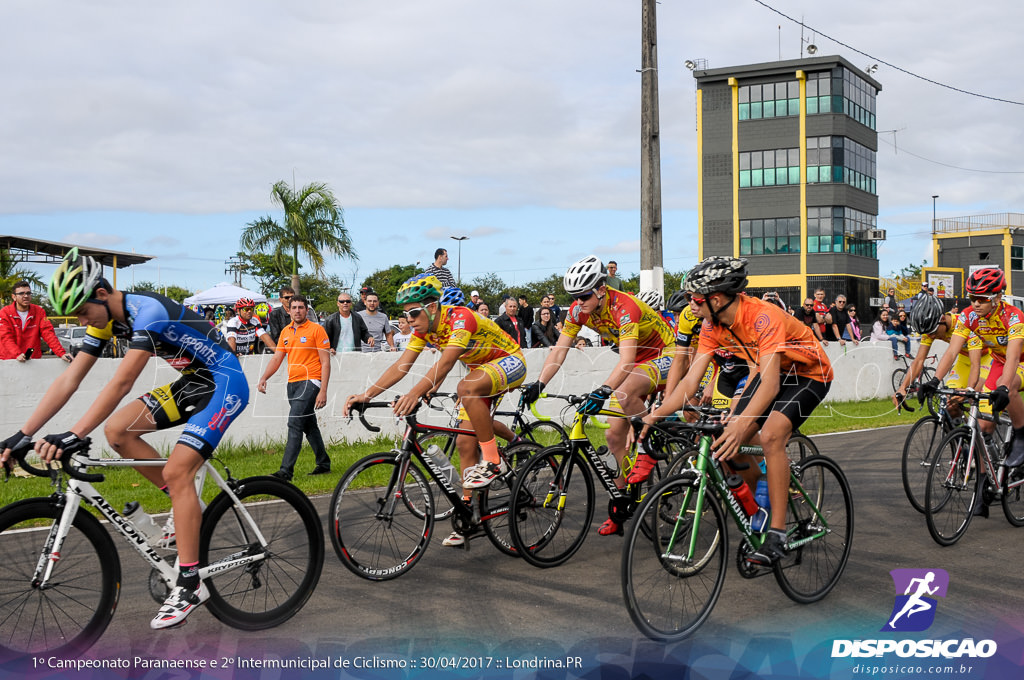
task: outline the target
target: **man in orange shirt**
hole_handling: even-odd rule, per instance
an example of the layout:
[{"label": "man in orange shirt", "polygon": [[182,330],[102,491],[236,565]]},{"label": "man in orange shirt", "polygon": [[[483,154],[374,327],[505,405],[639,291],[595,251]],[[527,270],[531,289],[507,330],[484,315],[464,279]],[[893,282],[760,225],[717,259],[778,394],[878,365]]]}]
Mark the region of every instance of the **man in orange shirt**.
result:
[{"label": "man in orange shirt", "polygon": [[288,357],[288,380],[287,391],[290,408],[288,423],[288,437],[280,469],[271,475],[287,481],[291,480],[304,434],[316,456],[316,465],[309,475],[330,473],[331,463],[313,411],[326,405],[330,368],[330,344],[323,327],[307,319],[308,305],[305,297],[295,294],[290,301],[289,313],[292,323],[283,329],[278,339],[275,353],[257,386],[258,392],[265,393],[267,380],[276,373],[286,356]]}]

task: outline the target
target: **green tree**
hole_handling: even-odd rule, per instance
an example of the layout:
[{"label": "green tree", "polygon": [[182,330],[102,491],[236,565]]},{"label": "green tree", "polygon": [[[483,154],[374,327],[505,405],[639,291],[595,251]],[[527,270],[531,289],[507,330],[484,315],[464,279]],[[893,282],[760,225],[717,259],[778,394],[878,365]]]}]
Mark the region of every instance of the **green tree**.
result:
[{"label": "green tree", "polygon": [[489,305],[493,314],[497,314],[497,310],[502,302],[503,298],[506,294],[513,294],[502,279],[496,274],[491,273],[486,275],[476,277],[466,286],[463,289],[466,294],[468,300],[470,291],[476,290],[480,293],[480,297]]},{"label": "green tree", "polygon": [[[283,286],[291,286],[291,275],[282,273],[272,256],[264,253],[257,252],[249,254],[238,252],[238,256],[247,260],[249,265],[245,272],[246,276],[253,278],[257,283],[258,290],[265,295],[275,296]],[[292,256],[285,256],[286,264],[286,272],[294,269]],[[301,272],[302,267],[300,263],[296,268]],[[304,286],[302,282],[302,275],[300,272],[300,284]]]},{"label": "green tree", "polygon": [[302,293],[309,301],[310,306],[314,308],[318,313],[327,314],[337,311],[336,296],[345,289],[344,281],[338,276],[330,275],[323,277],[308,275],[301,275],[300,282]]},{"label": "green tree", "polygon": [[909,264],[905,266],[900,270],[891,272],[890,277],[895,279],[916,281],[921,278],[923,268],[928,266],[928,262],[926,258],[919,264]]},{"label": "green tree", "polygon": [[[311,183],[296,191],[284,181],[278,181],[272,188],[271,199],[283,208],[284,221],[280,224],[268,215],[246,225],[241,234],[240,242],[242,250],[269,253],[281,274],[290,274],[293,288],[298,292],[301,288],[298,268],[300,252],[310,264],[314,274],[323,276],[325,264],[324,253],[332,253],[340,257],[356,259],[356,254],[344,222],[342,208],[331,190],[323,183]],[[291,256],[290,271],[287,257]]]},{"label": "green tree", "polygon": [[395,302],[398,289],[405,281],[419,273],[420,269],[414,264],[407,265],[393,265],[386,269],[377,270],[371,274],[362,282],[361,286],[368,286],[377,293],[381,303],[381,307],[389,317],[396,317],[402,309]]},{"label": "green tree", "polygon": [[4,304],[11,303],[14,285],[22,280],[28,281],[34,290],[33,295],[34,300],[38,301],[40,294],[45,297],[46,283],[33,271],[20,266],[25,261],[24,257],[15,254],[6,249],[0,249],[0,299]]},{"label": "green tree", "polygon": [[147,281],[141,281],[129,288],[127,292],[154,292],[163,295],[177,302],[181,303],[186,297],[190,297],[195,292],[181,286],[173,285],[164,285],[158,286],[155,282]]}]

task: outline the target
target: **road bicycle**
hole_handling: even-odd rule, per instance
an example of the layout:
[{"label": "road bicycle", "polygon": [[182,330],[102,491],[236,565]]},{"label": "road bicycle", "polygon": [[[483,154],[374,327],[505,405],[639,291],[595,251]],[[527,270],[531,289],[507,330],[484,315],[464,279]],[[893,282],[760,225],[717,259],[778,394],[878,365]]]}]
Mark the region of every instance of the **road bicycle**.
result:
[{"label": "road bicycle", "polygon": [[[415,410],[405,417],[406,429],[398,448],[366,456],[352,465],[341,478],[332,496],[330,504],[329,530],[334,550],[345,567],[360,577],[376,581],[388,580],[406,573],[419,561],[429,544],[437,518],[435,509],[434,488],[452,506],[451,521],[453,529],[467,538],[463,546],[467,550],[472,539],[483,532],[498,550],[514,557],[518,553],[508,533],[509,491],[517,474],[516,468],[542,447],[531,442],[524,442],[500,451],[503,473],[488,486],[475,490],[468,502],[463,500],[461,482],[455,477],[445,473],[440,463],[427,453],[423,444],[431,433],[476,436],[472,430],[418,423]],[[365,417],[366,409],[391,408],[391,402],[353,403],[351,410],[369,431],[378,432],[380,428],[370,424]]]},{"label": "road bicycle", "polygon": [[[905,355],[900,355],[900,359],[904,365],[893,370],[891,377],[891,384],[894,393],[899,390],[912,363]],[[921,373],[914,382],[916,384],[926,382],[934,377],[935,367],[938,359],[938,355],[930,355],[925,358],[925,365],[922,366]],[[927,351],[928,348],[921,347],[918,351]]]},{"label": "road bicycle", "polygon": [[1008,469],[1003,463],[1013,437],[1012,428],[1008,427],[1000,440],[985,436],[979,426],[979,421],[999,422],[997,417],[981,412],[979,405],[981,400],[990,399],[992,394],[963,389],[940,391],[960,398],[970,406],[962,426],[952,430],[943,437],[932,456],[925,493],[925,512],[929,533],[936,542],[944,546],[952,545],[960,539],[976,514],[988,515],[988,504],[1000,500],[1007,520],[1016,528],[1024,525],[1024,465]]},{"label": "road bicycle", "polygon": [[[765,534],[755,532],[738,499],[728,486],[721,464],[711,456],[711,442],[722,433],[724,411],[708,407],[688,407],[700,415],[695,423],[660,424],[650,429],[671,440],[687,430],[699,433],[699,454],[690,468],[668,478],[649,491],[625,540],[621,563],[622,592],[631,620],[647,637],[660,641],[678,641],[691,635],[706,621],[722,591],[729,545],[727,516],[731,517],[741,536],[735,560],[741,576],[749,579],[772,573],[786,596],[799,603],[812,603],[825,597],[839,581],[850,554],[854,525],[854,511],[849,485],[840,467],[827,456],[815,455],[790,464],[790,481],[786,510],[787,555],[770,568],[750,564],[746,558],[763,544]],[[650,539],[639,529],[643,522],[654,528]],[[755,448],[743,447],[742,453],[756,453]]]},{"label": "road bicycle", "polygon": [[[559,566],[573,556],[583,544],[594,517],[594,475],[599,479],[611,502],[628,518],[639,504],[645,492],[660,479],[673,452],[652,449],[651,454],[659,462],[646,481],[619,489],[615,483],[618,467],[606,446],[595,447],[586,435],[585,425],[589,416],[577,410],[569,434],[570,444],[557,444],[543,449],[521,468],[512,491],[510,532],[512,540],[522,558],[533,566],[544,568]],[[541,397],[558,398],[577,408],[587,400],[588,396],[545,394]],[[627,477],[636,459],[636,446],[622,460],[623,476]],[[612,417],[626,417],[621,412],[603,409],[597,415]]]},{"label": "road bicycle", "polygon": [[[165,558],[131,519],[117,512],[92,484],[104,481],[104,474],[85,472],[90,467],[162,467],[167,459],[143,460],[88,457],[88,438],[82,451],[62,457],[60,467],[37,468],[26,460],[31,443],[13,453],[19,465],[33,475],[53,478],[53,495],[14,502],[0,510],[0,552],[3,556],[4,577],[0,583],[0,664],[29,656],[52,655],[73,656],[85,651],[100,638],[113,618],[121,588],[121,562],[110,534],[84,506],[93,507],[151,568],[148,587],[154,600],[162,603],[179,576],[172,555]],[[206,460],[197,477],[197,492],[208,476],[221,491],[204,510],[200,533],[200,576],[211,593],[205,607],[224,624],[243,630],[258,630],[276,626],[291,618],[303,607],[318,583],[323,563],[324,541],[321,520],[309,499],[295,486],[272,477],[233,478],[226,466],[223,477],[211,462]]]}]

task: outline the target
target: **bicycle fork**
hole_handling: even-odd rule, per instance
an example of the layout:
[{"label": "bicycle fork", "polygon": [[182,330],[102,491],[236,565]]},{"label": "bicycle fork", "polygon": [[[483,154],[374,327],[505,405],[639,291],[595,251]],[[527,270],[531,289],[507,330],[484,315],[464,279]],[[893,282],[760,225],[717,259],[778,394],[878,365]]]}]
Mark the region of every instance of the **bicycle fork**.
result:
[{"label": "bicycle fork", "polygon": [[74,492],[69,490],[62,498],[64,505],[59,521],[51,525],[34,571],[32,582],[33,587],[43,590],[48,588],[52,572],[56,564],[61,558],[61,550],[74,520],[79,507],[81,498]]}]

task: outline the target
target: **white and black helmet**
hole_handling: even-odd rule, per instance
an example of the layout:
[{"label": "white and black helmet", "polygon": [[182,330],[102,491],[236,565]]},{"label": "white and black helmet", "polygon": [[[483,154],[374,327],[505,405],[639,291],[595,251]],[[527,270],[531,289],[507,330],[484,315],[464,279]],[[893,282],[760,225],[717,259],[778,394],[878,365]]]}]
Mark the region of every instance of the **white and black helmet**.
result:
[{"label": "white and black helmet", "polygon": [[931,296],[924,296],[916,302],[910,313],[910,323],[915,332],[924,335],[934,333],[942,320],[944,314],[942,302],[938,298]]},{"label": "white and black helmet", "polygon": [[736,295],[745,289],[747,282],[747,259],[724,256],[713,256],[707,258],[695,266],[687,275],[684,287],[685,292],[706,295],[716,292],[720,292],[729,295]]},{"label": "white and black helmet", "polygon": [[607,276],[607,270],[601,261],[594,255],[590,255],[574,264],[569,268],[564,276],[563,284],[567,293],[574,296],[593,290],[604,284]]},{"label": "white and black helmet", "polygon": [[658,290],[648,290],[640,293],[637,297],[649,306],[656,311],[660,311],[664,305],[664,297]]}]

